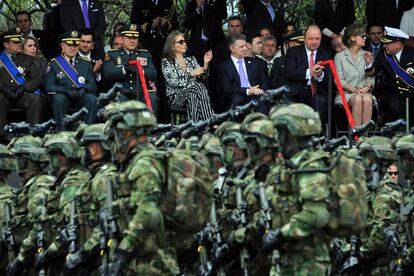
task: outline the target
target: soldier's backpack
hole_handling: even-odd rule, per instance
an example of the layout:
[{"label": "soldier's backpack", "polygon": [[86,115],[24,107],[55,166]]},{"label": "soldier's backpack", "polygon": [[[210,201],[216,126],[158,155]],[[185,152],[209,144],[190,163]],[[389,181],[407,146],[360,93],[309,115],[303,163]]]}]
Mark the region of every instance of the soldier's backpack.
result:
[{"label": "soldier's backpack", "polygon": [[190,152],[183,150],[175,149],[172,151],[157,151],[157,157],[164,165],[166,182],[161,193],[161,201],[160,206],[164,216],[168,241],[174,245],[178,255],[180,255],[189,250],[193,244],[195,235],[209,220],[210,209],[212,197],[211,190],[211,185],[212,181],[208,172],[208,168],[205,164],[205,158],[195,152]]},{"label": "soldier's backpack", "polygon": [[[308,172],[313,173],[318,172],[327,173],[329,176],[329,187],[330,191],[329,195],[328,210],[330,214],[330,219],[328,224],[325,229],[327,234],[333,237],[348,237],[359,234],[365,228],[367,220],[368,208],[366,196],[366,180],[363,166],[354,159],[346,156],[343,152],[338,151],[328,156],[321,156],[320,158],[308,160],[302,164],[297,172]],[[303,168],[308,164],[320,159],[326,164],[326,168]]]}]

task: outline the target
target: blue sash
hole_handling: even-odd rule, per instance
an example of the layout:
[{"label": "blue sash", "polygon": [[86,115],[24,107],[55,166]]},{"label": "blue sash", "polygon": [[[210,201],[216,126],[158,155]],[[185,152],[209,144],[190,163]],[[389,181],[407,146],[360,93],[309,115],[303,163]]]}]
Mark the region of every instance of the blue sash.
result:
[{"label": "blue sash", "polygon": [[56,62],[63,71],[69,78],[77,88],[79,88],[84,87],[85,83],[84,84],[85,80],[82,76],[83,80],[84,80],[83,83],[79,82],[80,77],[79,77],[77,72],[73,66],[61,55],[60,55],[55,58],[55,60]]},{"label": "blue sash", "polygon": [[395,74],[399,76],[407,85],[414,89],[414,76],[411,76],[407,71],[400,67],[396,60],[393,56],[389,55],[386,54],[386,58]]},{"label": "blue sash", "polygon": [[[0,55],[0,60],[4,65],[6,70],[12,78],[16,83],[22,86],[24,86],[25,82],[25,80],[23,76],[19,71],[15,64],[13,62],[5,52],[6,51],[2,51]],[[39,95],[40,94],[40,90],[38,89],[34,91],[34,93]]]}]

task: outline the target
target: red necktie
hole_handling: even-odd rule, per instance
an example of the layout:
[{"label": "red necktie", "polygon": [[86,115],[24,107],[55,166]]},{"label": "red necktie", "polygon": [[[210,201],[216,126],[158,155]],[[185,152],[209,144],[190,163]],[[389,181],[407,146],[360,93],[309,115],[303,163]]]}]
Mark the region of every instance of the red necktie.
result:
[{"label": "red necktie", "polygon": [[[316,90],[314,79],[315,78],[311,77],[311,86],[312,98],[315,94]],[[311,51],[310,58],[310,64],[309,68],[311,69],[314,65],[314,51]]]}]

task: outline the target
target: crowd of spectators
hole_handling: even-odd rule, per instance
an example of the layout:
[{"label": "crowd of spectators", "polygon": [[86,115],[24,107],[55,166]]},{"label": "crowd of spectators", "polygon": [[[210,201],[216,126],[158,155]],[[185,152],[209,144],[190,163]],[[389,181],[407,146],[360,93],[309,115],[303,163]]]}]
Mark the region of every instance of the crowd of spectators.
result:
[{"label": "crowd of spectators", "polygon": [[[116,23],[108,45],[104,46],[103,37],[106,27],[104,11],[100,0],[62,0],[44,15],[43,30],[33,30],[31,16],[26,10],[15,14],[16,28],[1,35],[3,52],[19,67],[27,71],[22,74],[27,83],[13,83],[13,78],[0,78],[0,139],[4,139],[2,130],[7,121],[7,109],[13,106],[25,110],[28,122],[35,123],[46,120],[51,113],[57,119],[60,129],[64,129],[61,120],[71,106],[76,109],[85,106],[90,110],[86,122],[94,122],[98,108],[96,94],[109,90],[116,81],[123,85],[121,91],[125,99],[137,98],[143,101],[142,81],[136,67],[129,62],[138,59],[142,65],[154,112],[157,112],[159,121],[164,121],[169,110],[184,109],[189,120],[202,120],[233,107],[265,94],[267,90],[289,84],[290,90],[287,96],[289,100],[308,104],[320,113],[322,123],[326,124],[330,104],[335,105],[333,117],[344,116],[343,103],[334,86],[333,102],[329,103],[328,75],[332,73],[320,62],[334,59],[337,72],[356,125],[364,124],[375,116],[381,124],[405,116],[406,103],[409,102],[412,116],[414,84],[414,57],[412,49],[414,38],[414,9],[412,0],[380,1],[368,0],[366,6],[367,26],[355,24],[354,0],[316,0],[314,8],[314,23],[301,31],[291,22],[285,22],[284,12],[267,0],[240,0],[241,15],[228,15],[226,0],[188,0],[182,16],[177,14],[174,0],[133,0],[130,22]],[[68,63],[77,75],[74,81],[57,60],[60,55],[63,63]],[[388,64],[390,56],[402,70],[403,77],[393,70],[395,64]],[[261,102],[256,110],[266,113],[270,107]],[[24,62],[18,60],[17,56],[22,54],[32,57]],[[0,62],[0,77],[8,73]],[[177,30],[180,26],[178,18],[182,18],[183,33]],[[227,22],[227,33],[223,29],[223,22]],[[391,36],[384,31],[386,27],[391,31]]]}]

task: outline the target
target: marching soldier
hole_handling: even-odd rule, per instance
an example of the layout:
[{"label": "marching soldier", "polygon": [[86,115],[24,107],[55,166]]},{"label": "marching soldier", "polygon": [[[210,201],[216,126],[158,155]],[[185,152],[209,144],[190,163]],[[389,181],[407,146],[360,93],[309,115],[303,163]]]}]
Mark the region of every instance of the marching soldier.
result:
[{"label": "marching soldier", "polygon": [[382,105],[386,114],[386,121],[394,121],[400,118],[406,118],[406,99],[410,99],[410,119],[413,119],[414,73],[414,49],[411,47],[404,46],[404,42],[410,37],[400,30],[395,28],[385,27],[386,34],[381,40],[384,46],[384,51],[380,52],[374,60],[372,53],[366,52],[364,57],[367,65],[366,72],[368,76],[373,76],[382,73],[384,80],[384,86],[381,92],[382,100]]},{"label": "marching soldier", "polygon": [[38,71],[33,58],[20,53],[21,49],[22,36],[21,29],[17,27],[4,33],[3,40],[4,50],[0,52],[0,140],[4,140],[4,133],[3,129],[7,121],[7,110],[12,106],[24,109],[26,113],[27,122],[34,124],[39,122],[41,117],[42,104],[42,100],[39,94],[40,80]]},{"label": "marching soldier", "polygon": [[104,78],[110,82],[118,82],[122,84],[121,92],[123,96],[123,100],[129,99],[133,99],[145,102],[142,85],[142,81],[139,75],[136,65],[129,64],[129,62],[138,60],[141,64],[144,72],[144,77],[147,85],[153,111],[154,114],[157,114],[158,106],[158,97],[153,86],[157,79],[157,73],[150,53],[146,50],[142,49],[138,49],[138,43],[139,34],[137,25],[133,24],[123,26],[121,30],[123,48],[112,50],[107,53],[104,63]]},{"label": "marching soldier", "polygon": [[46,79],[46,91],[49,93],[55,93],[52,97],[52,107],[54,116],[56,120],[58,130],[64,130],[63,119],[66,114],[69,107],[72,106],[80,109],[85,106],[88,111],[85,121],[88,125],[94,123],[97,112],[97,98],[95,94],[97,88],[90,62],[78,56],[77,57],[80,41],[78,31],[67,32],[58,37],[62,49],[62,53],[50,61],[50,70],[47,74]]}]

